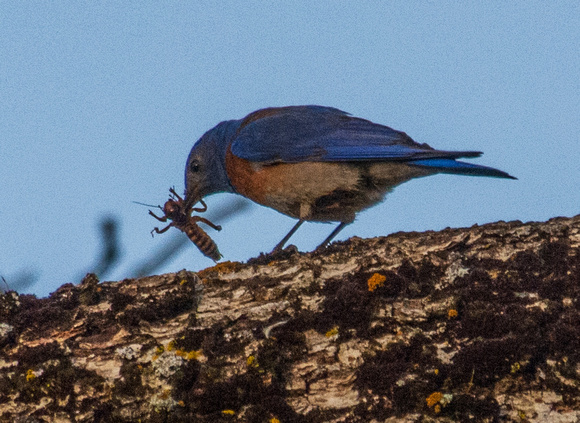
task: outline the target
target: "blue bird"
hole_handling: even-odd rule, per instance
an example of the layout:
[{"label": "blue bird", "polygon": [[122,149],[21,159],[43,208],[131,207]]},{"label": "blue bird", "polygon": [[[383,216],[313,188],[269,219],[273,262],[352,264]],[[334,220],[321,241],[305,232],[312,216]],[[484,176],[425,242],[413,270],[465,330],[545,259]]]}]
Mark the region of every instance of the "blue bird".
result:
[{"label": "blue bird", "polygon": [[239,120],[224,121],[204,134],[193,147],[187,159],[185,174],[185,202],[192,206],[207,195],[222,192],[236,193],[299,220],[274,250],[280,250],[304,221],[335,222],[339,224],[318,248],[325,246],[347,225],[353,222],[357,213],[378,203],[396,186],[411,179],[441,173],[517,179],[505,172],[489,167],[457,161],[458,158],[473,158],[482,155],[477,151],[442,151],[416,142],[403,132],[353,116],[334,108],[310,105],[260,109]]}]

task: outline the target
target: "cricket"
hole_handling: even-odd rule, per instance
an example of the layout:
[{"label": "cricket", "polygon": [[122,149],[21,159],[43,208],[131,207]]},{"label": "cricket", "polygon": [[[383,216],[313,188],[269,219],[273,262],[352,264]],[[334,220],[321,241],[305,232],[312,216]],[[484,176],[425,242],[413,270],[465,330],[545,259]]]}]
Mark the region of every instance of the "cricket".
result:
[{"label": "cricket", "polygon": [[211,238],[196,222],[202,222],[218,231],[222,229],[220,225],[216,225],[207,219],[200,216],[191,216],[191,212],[198,212],[202,213],[207,210],[207,206],[203,200],[200,200],[202,207],[196,208],[187,205],[181,196],[178,195],[174,188],[170,188],[170,199],[166,201],[163,208],[159,207],[164,212],[164,216],[160,217],[149,210],[149,214],[161,222],[171,221],[167,226],[161,229],[157,227],[151,231],[152,236],[154,232],[160,234],[166,232],[171,226],[175,227],[185,233],[204,255],[217,262],[222,256],[216,244]]}]

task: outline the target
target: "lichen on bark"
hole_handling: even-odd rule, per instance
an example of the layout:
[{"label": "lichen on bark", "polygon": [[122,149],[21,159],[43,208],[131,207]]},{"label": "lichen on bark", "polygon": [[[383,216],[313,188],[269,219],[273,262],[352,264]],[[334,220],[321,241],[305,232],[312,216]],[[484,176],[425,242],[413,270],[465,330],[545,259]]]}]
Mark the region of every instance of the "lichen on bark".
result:
[{"label": "lichen on bark", "polygon": [[246,263],[224,262],[208,269],[102,283],[90,274],[78,285],[65,284],[47,298],[5,292],[0,298],[0,421],[93,422],[169,421],[174,422],[246,422],[535,421],[578,422],[580,413],[580,216],[539,223],[501,222],[468,228],[419,233],[402,233],[366,240],[355,238],[333,244],[323,251],[303,254],[290,249],[276,256],[263,255]]}]

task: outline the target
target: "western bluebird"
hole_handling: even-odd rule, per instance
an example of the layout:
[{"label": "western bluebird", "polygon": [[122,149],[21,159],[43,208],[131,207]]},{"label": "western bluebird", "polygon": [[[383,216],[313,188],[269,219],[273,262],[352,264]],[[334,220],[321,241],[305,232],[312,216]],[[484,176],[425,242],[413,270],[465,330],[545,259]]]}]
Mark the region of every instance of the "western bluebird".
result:
[{"label": "western bluebird", "polygon": [[187,160],[185,175],[186,204],[191,206],[209,194],[227,192],[240,194],[256,202],[299,220],[292,229],[275,248],[280,250],[304,221],[341,222],[319,247],[326,245],[347,225],[355,219],[356,213],[382,201],[386,194],[396,186],[413,178],[444,173],[517,179],[504,172],[493,168],[461,162],[455,159],[478,157],[483,153],[475,151],[439,151],[426,144],[418,144],[403,132],[356,117],[334,108],[311,105],[260,109],[239,120],[224,121],[204,134],[193,147]]}]

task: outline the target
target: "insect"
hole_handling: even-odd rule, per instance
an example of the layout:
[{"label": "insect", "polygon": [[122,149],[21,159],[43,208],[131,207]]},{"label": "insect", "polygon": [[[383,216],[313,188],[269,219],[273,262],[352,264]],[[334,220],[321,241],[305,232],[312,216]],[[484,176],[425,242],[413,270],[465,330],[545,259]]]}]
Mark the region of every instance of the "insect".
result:
[{"label": "insect", "polygon": [[177,228],[184,232],[205,256],[217,261],[222,257],[216,244],[206,232],[196,224],[202,222],[219,231],[223,228],[214,224],[207,219],[199,216],[190,216],[190,212],[205,212],[207,209],[205,202],[201,201],[202,207],[197,209],[187,205],[185,201],[181,198],[173,188],[170,188],[171,197],[164,205],[162,209],[165,215],[161,217],[156,215],[149,209],[149,214],[161,222],[171,221],[164,229],[155,228],[150,232],[160,234],[165,232],[172,226]]}]

